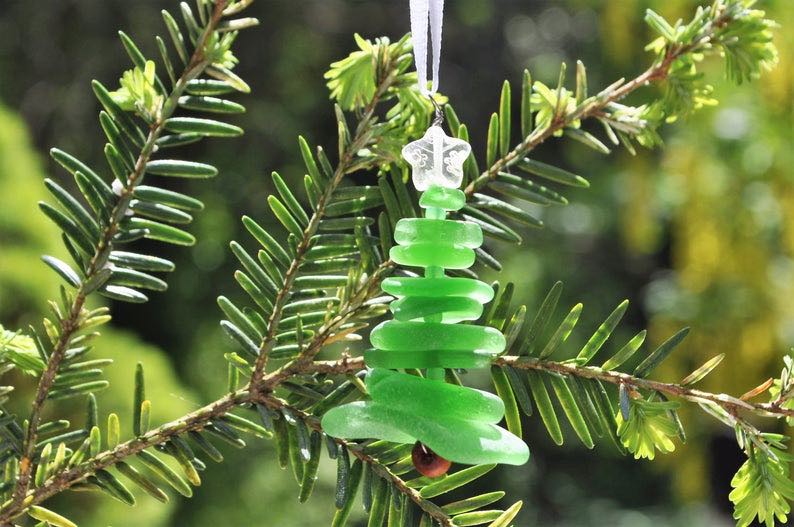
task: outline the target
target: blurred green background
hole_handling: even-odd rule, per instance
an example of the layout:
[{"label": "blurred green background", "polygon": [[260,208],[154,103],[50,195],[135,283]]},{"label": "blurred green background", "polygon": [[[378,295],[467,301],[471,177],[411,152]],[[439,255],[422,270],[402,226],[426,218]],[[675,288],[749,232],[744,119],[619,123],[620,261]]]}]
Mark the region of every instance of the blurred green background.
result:
[{"label": "blurred green background", "polygon": [[[500,279],[517,283],[518,299],[534,310],[555,280],[564,280],[563,308],[584,301],[583,329],[571,339],[570,350],[624,298],[632,300],[620,340],[647,326],[651,346],[685,324],[694,328],[687,342],[656,376],[675,381],[707,358],[723,351],[728,357],[702,388],[740,394],[778,372],[783,354],[794,344],[794,95],[794,13],[788,0],[759,3],[782,27],[776,34],[782,64],[755,84],[736,87],[724,82],[720,63],[705,66],[721,104],[664,129],[664,150],[602,156],[568,140],[551,140],[535,154],[591,179],[591,188],[570,193],[571,206],[543,212],[548,228],[524,232],[524,246],[496,248],[506,265]],[[270,222],[264,199],[271,190],[268,174],[275,169],[296,184],[303,175],[295,137],[301,132],[313,143],[334,145],[336,127],[322,76],[328,64],[353,50],[352,34],[398,38],[408,29],[407,0],[257,0],[249,11],[262,25],[241,35],[235,52],[242,60],[238,70],[255,91],[243,101],[249,111],[235,122],[247,130],[243,139],[209,141],[185,156],[218,165],[222,176],[189,187],[208,206],[191,229],[200,241],[190,250],[167,250],[178,265],[167,294],[156,295],[145,307],[113,304],[114,326],[99,342],[97,354],[117,360],[108,370],[113,386],[99,398],[104,407],[129,411],[133,362],[144,361],[156,421],[173,417],[220,394],[226,381],[223,352],[230,348],[218,327],[217,294],[237,295],[228,240],[245,238],[237,218],[244,213]],[[3,0],[0,19],[0,322],[20,329],[41,320],[47,299],[57,294],[57,279],[37,258],[43,252],[60,252],[57,234],[36,208],[46,175],[66,179],[45,154],[55,144],[100,168],[103,164],[97,106],[88,83],[94,77],[112,86],[128,63],[115,31],[123,27],[151,57],[156,54],[152,35],[163,32],[159,11],[177,4],[161,0],[63,0],[45,3]],[[607,444],[587,452],[572,440],[557,449],[534,418],[524,423],[533,457],[525,467],[500,467],[480,483],[484,490],[503,489],[526,504],[516,525],[571,526],[730,526],[729,481],[742,459],[731,433],[697,411],[683,413],[690,440],[671,455],[647,463],[619,457]],[[482,152],[488,117],[496,108],[503,78],[518,84],[526,66],[538,80],[555,83],[560,62],[585,61],[593,88],[640,73],[650,58],[642,49],[651,36],[641,19],[647,6],[671,19],[688,18],[698,3],[691,0],[453,0],[447,3],[441,85],[472,132],[474,148]],[[209,468],[195,497],[162,506],[142,498],[135,510],[83,492],[59,497],[53,507],[85,525],[215,527],[219,525],[327,525],[333,510],[333,465],[324,461],[314,499],[300,506],[292,474],[277,468],[269,443],[253,442],[247,450],[227,452],[227,462]],[[22,393],[30,389],[30,379],[12,379]]]}]

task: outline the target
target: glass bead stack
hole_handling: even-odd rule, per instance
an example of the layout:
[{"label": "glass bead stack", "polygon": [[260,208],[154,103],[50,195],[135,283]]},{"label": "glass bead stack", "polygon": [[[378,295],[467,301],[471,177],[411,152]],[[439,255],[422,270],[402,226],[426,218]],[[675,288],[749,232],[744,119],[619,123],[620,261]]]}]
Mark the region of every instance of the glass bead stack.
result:
[{"label": "glass bead stack", "polygon": [[[465,205],[465,194],[458,189],[432,185],[421,196],[420,205],[425,211],[425,218],[406,218],[398,222],[394,235],[397,245],[390,250],[390,258],[400,266],[424,268],[424,276],[389,277],[381,284],[384,291],[397,298],[390,306],[393,318],[375,327],[369,337],[374,348],[364,353],[365,361],[372,369],[365,378],[370,398],[331,409],[323,418],[323,427],[332,436],[350,438],[374,438],[403,443],[420,442],[445,459],[466,464],[494,463],[523,464],[529,457],[528,448],[522,440],[497,425],[505,413],[502,400],[490,393],[445,382],[445,369],[487,368],[505,346],[504,336],[495,328],[459,322],[477,320],[493,295],[492,287],[476,279],[446,276],[446,269],[468,269],[475,261],[474,249],[482,245],[482,231],[476,223],[446,219],[447,212],[460,210]],[[395,370],[424,370],[424,377]]]}]

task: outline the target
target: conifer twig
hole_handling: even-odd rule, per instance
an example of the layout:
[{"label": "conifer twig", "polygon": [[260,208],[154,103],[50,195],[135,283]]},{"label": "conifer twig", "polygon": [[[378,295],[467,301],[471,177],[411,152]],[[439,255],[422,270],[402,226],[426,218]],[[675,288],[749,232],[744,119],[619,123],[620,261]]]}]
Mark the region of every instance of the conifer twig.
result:
[{"label": "conifer twig", "polygon": [[[794,417],[794,409],[785,408],[779,404],[747,401],[727,394],[708,392],[688,387],[675,383],[657,381],[625,373],[592,366],[581,366],[564,362],[544,360],[524,356],[506,355],[495,359],[494,364],[498,366],[508,366],[522,370],[535,370],[588,379],[594,379],[618,386],[623,385],[629,388],[655,391],[669,396],[696,402],[709,401],[732,413],[743,411],[751,412],[759,416],[779,418]],[[316,361],[302,371],[303,374],[316,373],[331,375],[337,375],[356,373],[366,367],[362,357],[344,357],[335,361]]]},{"label": "conifer twig", "polygon": [[709,45],[716,30],[732,22],[730,14],[724,11],[697,37],[689,44],[675,46],[668,48],[663,58],[658,60],[642,73],[628,82],[617,81],[591,99],[585,101],[571,113],[564,113],[555,117],[547,127],[534,129],[519,145],[502,157],[498,158],[492,165],[467,185],[464,191],[469,197],[496,178],[499,173],[518,161],[535,148],[575,121],[598,116],[607,106],[624,98],[637,89],[655,82],[663,81],[668,75],[675,59]]},{"label": "conifer twig", "polygon": [[208,64],[204,57],[205,45],[221,19],[228,0],[216,0],[213,11],[204,32],[196,44],[194,52],[164,103],[160,114],[151,125],[144,144],[111,213],[111,220],[104,229],[86,271],[86,276],[76,293],[68,316],[63,320],[59,339],[49,357],[38,384],[30,415],[23,445],[23,454],[19,462],[19,473],[13,496],[14,504],[23,500],[29,486],[31,476],[34,466],[33,459],[37,441],[41,413],[72,338],[80,328],[78,321],[89,293],[87,288],[95,274],[102,269],[103,256],[108,254],[111,249],[113,238],[118,231],[122,220],[126,217],[135,188],[142,179],[149,159],[155,150],[155,144],[164,129],[165,121],[177,107],[177,101],[184,91],[189,80],[196,77]]},{"label": "conifer twig", "polygon": [[267,332],[261,343],[250,384],[253,390],[264,376],[270,349],[275,345],[277,332],[284,308],[290,297],[293,285],[306,254],[310,247],[312,238],[317,232],[320,222],[325,215],[327,204],[351,167],[359,150],[367,143],[374,121],[374,113],[383,96],[391,86],[396,77],[389,67],[384,69],[389,72],[384,78],[379,80],[375,94],[364,110],[354,137],[343,153],[334,172],[325,190],[318,200],[315,210],[310,219],[288,268],[285,272],[283,283],[278,292],[273,303],[273,310],[267,325]]}]

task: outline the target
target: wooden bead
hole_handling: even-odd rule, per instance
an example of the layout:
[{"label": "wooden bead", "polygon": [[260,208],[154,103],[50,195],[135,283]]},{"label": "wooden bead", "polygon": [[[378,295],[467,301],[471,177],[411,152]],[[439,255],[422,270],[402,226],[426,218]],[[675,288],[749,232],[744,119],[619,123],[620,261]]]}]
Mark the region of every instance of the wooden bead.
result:
[{"label": "wooden bead", "polygon": [[446,474],[451,466],[451,462],[438,455],[425,445],[417,441],[412,451],[412,457],[413,465],[419,473],[426,477],[435,478]]}]

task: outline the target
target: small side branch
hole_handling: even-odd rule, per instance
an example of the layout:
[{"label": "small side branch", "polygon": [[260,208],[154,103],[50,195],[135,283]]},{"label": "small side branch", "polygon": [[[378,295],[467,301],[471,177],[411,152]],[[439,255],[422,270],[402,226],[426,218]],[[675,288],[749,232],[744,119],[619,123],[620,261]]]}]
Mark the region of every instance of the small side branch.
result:
[{"label": "small side branch", "polygon": [[628,82],[617,81],[604,90],[569,113],[559,116],[544,128],[537,128],[517,146],[504,156],[499,158],[486,170],[467,185],[463,192],[469,197],[495,179],[499,173],[517,161],[558,132],[569,126],[575,121],[599,116],[609,105],[624,98],[639,88],[666,79],[675,60],[680,57],[710,44],[717,29],[730,22],[729,14],[723,13],[699,36],[695,38],[691,44],[677,46],[669,48],[663,58],[657,61],[637,77]]},{"label": "small side branch", "polygon": [[[315,210],[295,250],[295,254],[284,274],[284,279],[273,303],[273,310],[268,323],[267,332],[261,343],[250,383],[252,392],[264,376],[270,349],[275,345],[275,339],[285,306],[291,295],[292,288],[300,268],[311,245],[312,237],[316,235],[321,221],[325,216],[327,205],[340,184],[353,165],[358,151],[365,147],[371,135],[371,129],[374,123],[374,113],[377,106],[397,77],[392,73],[388,73],[379,83],[375,94],[365,108],[353,139],[342,154],[334,173],[325,190],[318,200]],[[304,360],[303,356],[295,360]],[[386,68],[388,72],[392,68]]]},{"label": "small side branch", "polygon": [[[743,410],[765,417],[781,418],[794,417],[794,411],[773,403],[761,403],[748,401],[726,394],[708,392],[683,386],[679,384],[662,382],[634,376],[630,374],[591,366],[580,366],[570,363],[542,360],[530,357],[509,355],[500,357],[493,364],[500,366],[508,366],[522,370],[534,370],[554,373],[588,379],[595,379],[618,386],[622,384],[630,388],[656,391],[668,396],[688,400],[697,403],[707,401],[715,404],[733,414]],[[366,367],[362,357],[347,357],[334,361],[315,361],[300,372],[304,373],[343,374],[355,374]]]}]

